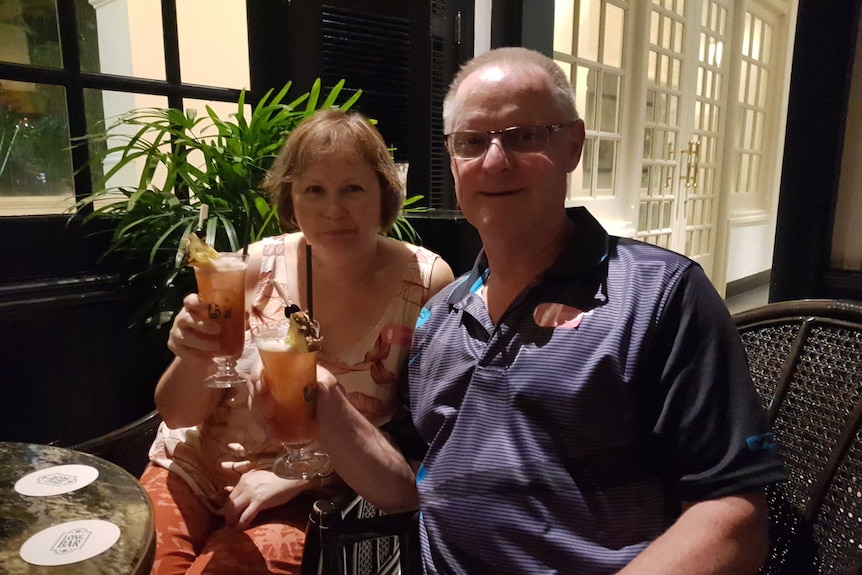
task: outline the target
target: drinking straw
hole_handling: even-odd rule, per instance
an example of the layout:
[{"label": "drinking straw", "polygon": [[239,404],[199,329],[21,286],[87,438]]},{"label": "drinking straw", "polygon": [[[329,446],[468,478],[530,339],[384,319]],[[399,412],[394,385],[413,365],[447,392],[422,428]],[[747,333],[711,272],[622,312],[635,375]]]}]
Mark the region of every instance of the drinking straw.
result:
[{"label": "drinking straw", "polygon": [[285,306],[289,306],[291,303],[289,298],[284,287],[280,282],[273,280],[270,281],[274,287],[283,300],[285,304]]},{"label": "drinking straw", "polygon": [[197,230],[202,230],[204,222],[208,219],[208,208],[209,208],[208,204],[201,204],[199,213],[199,217],[197,226]]},{"label": "drinking straw", "polygon": [[242,238],[243,245],[242,254],[244,259],[248,256],[248,252],[250,240],[251,216],[250,214],[246,213],[246,219],[244,224],[243,235],[243,240]]},{"label": "drinking straw", "polygon": [[306,273],[307,279],[306,283],[307,295],[308,313],[309,319],[313,321],[313,300],[312,277],[312,255],[311,253],[312,249],[311,245],[306,242],[305,252],[306,254]]}]

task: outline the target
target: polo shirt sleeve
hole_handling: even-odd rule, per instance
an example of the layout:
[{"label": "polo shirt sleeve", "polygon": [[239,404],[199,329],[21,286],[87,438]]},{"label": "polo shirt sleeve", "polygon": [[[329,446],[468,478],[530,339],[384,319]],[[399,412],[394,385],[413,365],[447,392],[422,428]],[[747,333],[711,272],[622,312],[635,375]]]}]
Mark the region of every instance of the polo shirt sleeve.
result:
[{"label": "polo shirt sleeve", "polygon": [[708,280],[700,267],[695,265],[686,270],[672,289],[657,323],[653,349],[649,355],[651,380],[646,386],[644,397],[650,407],[652,432],[659,468],[669,489],[684,501],[698,501],[750,490],[783,479],[784,473],[749,372],[743,345],[725,304]]}]

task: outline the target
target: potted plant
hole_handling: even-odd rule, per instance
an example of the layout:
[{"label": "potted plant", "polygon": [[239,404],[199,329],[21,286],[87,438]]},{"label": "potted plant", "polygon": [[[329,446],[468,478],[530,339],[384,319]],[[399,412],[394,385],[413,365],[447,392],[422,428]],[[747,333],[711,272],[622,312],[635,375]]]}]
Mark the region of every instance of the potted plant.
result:
[{"label": "potted plant", "polygon": [[[299,122],[316,110],[334,107],[347,110],[360,98],[361,90],[337,104],[344,85],[343,79],[322,99],[320,79],[315,82],[311,90],[287,104],[283,101],[292,83],[287,84],[277,93],[267,92],[246,117],[244,91],[239,98],[236,112],[223,119],[207,105],[205,116],[191,110],[148,108],[130,110],[102,132],[84,138],[95,148],[102,147],[92,155],[91,165],[99,169],[109,156],[117,162],[95,181],[93,193],[76,203],[76,209],[94,208],[82,221],[105,220],[111,236],[105,257],[121,261],[121,271],[132,284],[143,284],[153,291],[132,321],[157,328],[170,324],[185,295],[194,290],[194,274],[178,263],[176,256],[181,239],[199,227],[207,242],[220,251],[235,251],[252,242],[284,232],[275,207],[259,189],[284,140]],[[144,167],[134,185],[112,185],[116,173],[140,161]],[[393,235],[416,240],[413,228],[402,216]],[[208,206],[206,220],[199,222],[202,205]]]}]

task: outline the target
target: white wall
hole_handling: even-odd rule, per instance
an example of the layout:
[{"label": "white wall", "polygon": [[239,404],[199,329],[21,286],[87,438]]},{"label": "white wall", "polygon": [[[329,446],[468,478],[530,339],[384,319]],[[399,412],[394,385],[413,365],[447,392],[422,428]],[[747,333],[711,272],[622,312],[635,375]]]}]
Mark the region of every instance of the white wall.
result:
[{"label": "white wall", "polygon": [[768,224],[737,224],[731,223],[729,234],[728,257],[726,275],[726,282],[737,280],[771,269],[775,227]]}]

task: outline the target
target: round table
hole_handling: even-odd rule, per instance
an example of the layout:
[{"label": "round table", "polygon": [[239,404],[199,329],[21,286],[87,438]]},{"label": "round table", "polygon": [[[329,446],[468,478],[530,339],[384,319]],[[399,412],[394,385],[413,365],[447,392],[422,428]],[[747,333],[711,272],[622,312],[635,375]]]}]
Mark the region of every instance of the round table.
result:
[{"label": "round table", "polygon": [[[0,442],[0,572],[7,575],[32,574],[68,575],[115,574],[146,575],[151,569],[155,547],[154,517],[151,501],[134,476],[114,464],[89,454],[52,446],[32,444]],[[76,520],[101,520],[113,523],[120,529],[119,539],[110,548],[91,558],[63,566],[37,566],[26,562],[20,555],[20,549],[30,537],[50,527]],[[99,475],[93,482],[74,491],[57,495],[41,496],[23,495],[14,489],[16,482],[30,473],[50,467],[71,464],[85,465],[96,469]]]}]

